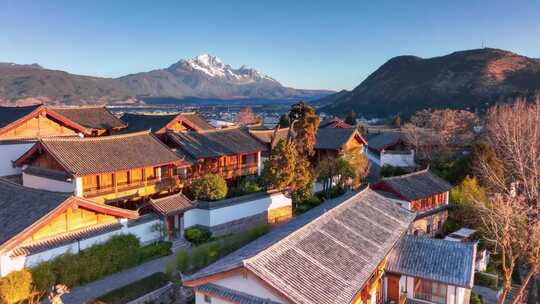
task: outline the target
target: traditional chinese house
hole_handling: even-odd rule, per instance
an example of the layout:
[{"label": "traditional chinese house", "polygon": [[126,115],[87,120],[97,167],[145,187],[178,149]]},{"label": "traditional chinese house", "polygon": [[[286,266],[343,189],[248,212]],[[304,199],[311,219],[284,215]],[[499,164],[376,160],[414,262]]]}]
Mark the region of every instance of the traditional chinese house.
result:
[{"label": "traditional chinese house", "polygon": [[410,302],[417,303],[456,304],[465,304],[469,303],[473,283],[476,249],[475,243],[453,242],[444,240],[421,237],[407,236],[398,242],[394,250],[390,253],[386,267],[387,300],[397,303],[405,297]]},{"label": "traditional chinese house", "polygon": [[21,107],[0,107],[0,160],[0,176],[21,174],[11,163],[29,149],[39,138],[53,137],[82,136],[86,137],[107,135],[123,129],[126,125],[105,108],[101,106],[72,108],[64,107],[52,107],[40,105]]},{"label": "traditional chinese house", "polygon": [[126,113],[120,118],[129,126],[124,132],[136,132],[150,130],[157,135],[161,135],[169,131],[175,132],[192,131],[202,131],[215,129],[208,122],[196,113],[191,112],[189,113],[183,113],[170,115],[158,114],[142,114]]},{"label": "traditional chinese house", "polygon": [[413,213],[397,205],[394,201],[368,188],[360,192],[323,203],[214,263],[184,279],[184,284],[195,288],[195,304],[218,303],[262,303],[334,304],[359,303],[379,304],[392,302],[401,304],[408,303],[467,304],[472,286],[475,255],[475,244],[457,244],[447,241],[407,236],[407,231],[415,217]]},{"label": "traditional chinese house", "polygon": [[380,167],[387,165],[397,167],[402,167],[411,168],[415,167],[415,154],[413,149],[411,149],[407,143],[405,135],[401,132],[393,131],[391,132],[383,132],[375,134],[369,134],[367,148],[365,153],[370,161]]},{"label": "traditional chinese house", "polygon": [[272,148],[281,140],[286,140],[289,132],[289,128],[282,128],[278,129],[250,129],[249,131],[250,135],[256,139],[266,147],[262,154],[263,161],[269,158]]},{"label": "traditional chinese house", "polygon": [[447,182],[434,174],[427,169],[399,176],[383,178],[378,182],[372,186],[372,188],[381,191],[401,202],[402,206],[417,213],[417,217],[412,228],[412,233],[417,234],[424,234],[433,236],[440,232],[448,216],[448,208],[449,192],[451,185]]},{"label": "traditional chinese house", "polygon": [[97,203],[91,200],[69,194],[28,188],[0,178],[0,277],[7,275],[11,271],[19,270],[25,267],[31,267],[67,252],[76,253],[86,248],[109,239],[113,235],[128,233],[135,234],[144,244],[153,241],[158,237],[151,229],[148,222],[140,221],[137,212]]},{"label": "traditional chinese house", "polygon": [[176,192],[183,185],[184,179],[180,176],[185,175],[185,169],[189,166],[149,131],[121,135],[87,138],[42,138],[27,152],[14,163],[23,168],[23,185],[33,188],[65,192],[70,192],[77,196],[91,199],[97,202],[129,207],[134,207],[128,203],[139,201],[154,195]]},{"label": "traditional chinese house", "polygon": [[333,158],[338,157],[344,153],[351,150],[356,150],[360,153],[363,153],[364,147],[367,143],[367,142],[356,128],[324,128],[317,131],[315,148],[317,161],[320,161],[326,158]]},{"label": "traditional chinese house", "polygon": [[355,127],[351,125],[336,117],[332,117],[321,121],[319,125],[319,128],[323,129],[324,128],[353,128]]},{"label": "traditional chinese house", "polygon": [[192,162],[192,166],[188,168],[187,175],[189,179],[199,178],[209,173],[218,174],[228,180],[233,180],[239,177],[255,175],[260,174],[261,166],[261,152],[266,149],[245,130],[237,127],[211,130],[195,132],[169,132],[164,140],[179,156]]},{"label": "traditional chinese house", "polygon": [[196,303],[300,303],[307,304],[336,303],[383,303],[383,281],[386,256],[407,230],[415,215],[369,189],[353,195],[344,200],[334,200],[314,208],[283,225],[278,227],[251,243],[209,266],[184,279],[184,284],[196,288]]}]

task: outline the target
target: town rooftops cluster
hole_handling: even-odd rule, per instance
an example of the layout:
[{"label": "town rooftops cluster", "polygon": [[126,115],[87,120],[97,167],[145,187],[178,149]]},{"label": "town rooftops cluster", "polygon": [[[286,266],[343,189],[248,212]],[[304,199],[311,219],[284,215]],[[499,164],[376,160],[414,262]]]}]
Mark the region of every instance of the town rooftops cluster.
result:
[{"label": "town rooftops cluster", "polygon": [[451,185],[447,182],[430,171],[428,167],[426,169],[407,174],[391,177],[382,178],[378,183],[374,185],[374,188],[392,192],[400,198],[409,201],[413,201],[421,198],[425,198],[440,193],[448,192],[451,188]]}]

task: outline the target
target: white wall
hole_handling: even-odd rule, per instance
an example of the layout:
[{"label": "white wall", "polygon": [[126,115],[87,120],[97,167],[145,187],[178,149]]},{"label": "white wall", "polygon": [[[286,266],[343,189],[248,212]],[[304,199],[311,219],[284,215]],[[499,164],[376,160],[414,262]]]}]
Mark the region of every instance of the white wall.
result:
[{"label": "white wall", "polygon": [[127,225],[127,220],[123,219],[120,222],[124,225],[119,229],[105,233],[77,242],[77,241],[57,247],[28,256],[20,256],[13,258],[9,257],[11,252],[2,253],[0,256],[0,277],[7,275],[10,271],[20,270],[24,267],[33,267],[44,261],[51,260],[58,256],[68,252],[75,253],[97,244],[105,242],[111,237],[115,235],[126,234],[132,234],[138,237],[142,245],[159,240],[160,235],[158,231],[153,231],[152,226],[161,221],[157,219],[129,227]]},{"label": "white wall", "polygon": [[364,153],[368,159],[370,161],[378,165],[379,166],[381,166],[381,163],[379,155],[376,155],[376,154],[372,152],[366,147],[364,150]]},{"label": "white wall", "polygon": [[5,176],[19,174],[21,173],[21,169],[17,167],[13,168],[12,161],[16,160],[32,147],[34,143],[19,143],[17,144],[5,144],[0,145],[0,176]]},{"label": "white wall", "polygon": [[381,152],[380,159],[380,166],[388,165],[396,167],[410,167],[415,166],[414,157],[414,150],[411,150],[410,153],[403,152],[403,153],[396,154],[398,153],[389,153]]},{"label": "white wall", "polygon": [[75,186],[74,182],[65,182],[39,176],[28,174],[23,172],[22,176],[23,178],[23,185],[27,187],[32,188],[53,191],[57,192],[74,193],[75,191]]},{"label": "white wall", "polygon": [[238,274],[223,278],[212,283],[231,289],[246,293],[255,296],[265,299],[270,299],[277,302],[284,303],[285,301],[259,282],[259,280],[251,274],[248,273],[247,275]]},{"label": "white wall", "polygon": [[199,209],[195,208],[184,213],[184,227],[186,228],[197,225],[212,227],[229,222],[240,219],[259,214],[269,210],[292,205],[291,199],[286,197],[282,194],[276,194],[257,199],[255,200],[211,210]]}]

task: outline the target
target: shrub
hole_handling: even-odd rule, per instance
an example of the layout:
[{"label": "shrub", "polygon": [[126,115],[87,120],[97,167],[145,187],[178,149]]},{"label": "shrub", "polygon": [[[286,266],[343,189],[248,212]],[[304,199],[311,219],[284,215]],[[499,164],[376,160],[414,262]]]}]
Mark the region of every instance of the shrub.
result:
[{"label": "shrub", "polygon": [[156,243],[141,247],[139,251],[140,252],[139,259],[139,263],[143,263],[149,260],[169,255],[173,252],[171,251],[172,243],[170,242],[158,242]]},{"label": "shrub", "polygon": [[94,303],[120,304],[129,302],[142,296],[152,291],[164,286],[169,282],[169,278],[166,274],[161,272],[157,272],[149,276],[134,282],[130,284],[120,288],[112,291],[98,298]]},{"label": "shrub", "polygon": [[475,284],[493,289],[494,290],[498,290],[498,276],[485,273],[481,272],[477,272],[476,271],[474,280]]},{"label": "shrub", "polygon": [[262,191],[263,189],[256,181],[247,179],[243,179],[239,184],[239,186],[231,189],[230,188],[228,196],[231,197],[235,197],[245,195]]},{"label": "shrub", "polygon": [[32,276],[31,272],[26,269],[22,269],[24,270],[12,272],[6,276],[0,279],[0,299],[2,303],[11,304],[17,303],[29,298],[32,292]]},{"label": "shrub", "polygon": [[444,222],[443,227],[444,234],[448,234],[456,231],[460,228],[459,224],[452,219],[450,218]]},{"label": "shrub", "polygon": [[182,250],[178,252],[176,256],[176,263],[180,272],[185,273],[189,270],[189,262],[190,257],[188,252],[186,250]]},{"label": "shrub", "polygon": [[470,304],[483,304],[482,297],[478,294],[472,291],[470,299]]},{"label": "shrub", "polygon": [[397,176],[402,175],[407,173],[408,172],[404,169],[400,167],[397,167],[389,165],[384,165],[381,169],[380,173],[381,177],[386,177]]},{"label": "shrub", "polygon": [[194,180],[191,186],[191,190],[195,198],[196,199],[213,201],[225,198],[227,194],[228,190],[226,182],[224,178],[218,175],[212,174],[208,174],[202,178]]},{"label": "shrub", "polygon": [[[79,264],[80,258],[76,255],[70,253],[66,253],[56,258],[52,261],[54,271],[57,277],[57,281],[70,287],[77,286],[81,283],[80,279],[81,277]],[[85,265],[86,268],[92,267],[96,267],[99,265]]]},{"label": "shrub", "polygon": [[203,243],[208,241],[210,239],[211,235],[210,231],[203,228],[193,227],[185,230],[185,233],[184,233],[186,240],[196,245],[199,245]]},{"label": "shrub", "polygon": [[34,285],[38,290],[44,291],[49,289],[56,284],[56,275],[53,269],[52,263],[46,260],[30,270],[32,274]]}]

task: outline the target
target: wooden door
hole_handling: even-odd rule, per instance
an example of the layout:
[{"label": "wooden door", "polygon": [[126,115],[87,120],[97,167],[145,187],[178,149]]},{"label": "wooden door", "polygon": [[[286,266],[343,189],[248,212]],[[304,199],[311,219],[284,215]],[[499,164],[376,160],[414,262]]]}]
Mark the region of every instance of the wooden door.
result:
[{"label": "wooden door", "polygon": [[387,275],[388,288],[387,289],[388,299],[389,301],[393,301],[398,304],[399,298],[399,282],[400,278],[399,276],[391,275]]}]

